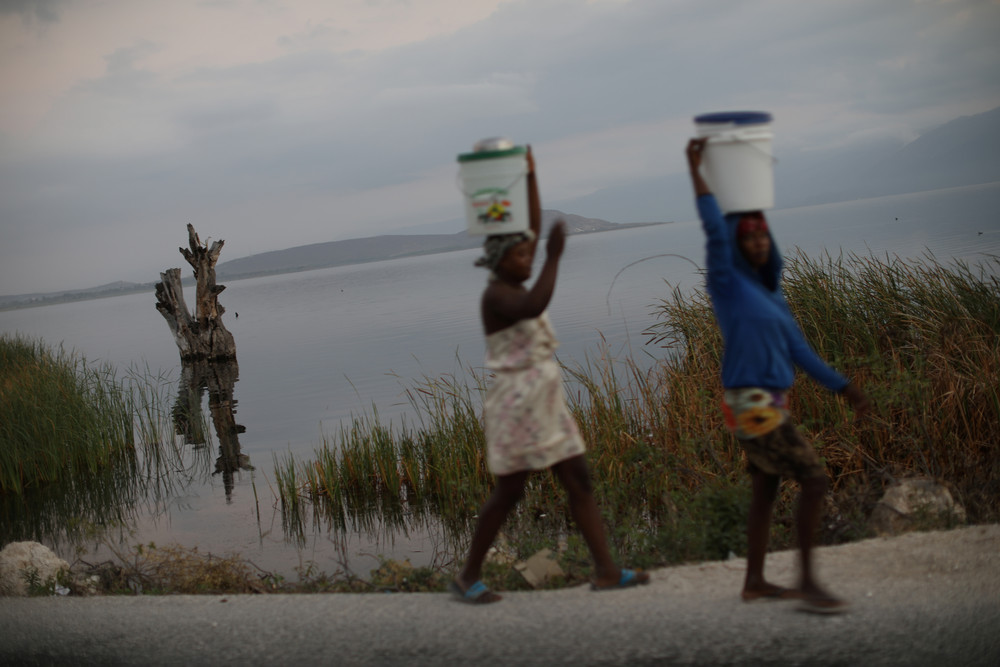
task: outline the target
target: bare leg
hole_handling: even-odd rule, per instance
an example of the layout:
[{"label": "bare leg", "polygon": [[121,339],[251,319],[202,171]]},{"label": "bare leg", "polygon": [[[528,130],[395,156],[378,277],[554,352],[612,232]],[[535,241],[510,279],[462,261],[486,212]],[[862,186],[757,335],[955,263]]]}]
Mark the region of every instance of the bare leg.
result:
[{"label": "bare leg", "polygon": [[[613,560],[607,542],[602,519],[594,495],[589,473],[584,456],[580,455],[560,462],[553,466],[552,470],[567,491],[572,516],[587,544],[595,564],[595,584],[600,587],[616,586],[621,578],[621,570]],[[643,582],[649,578],[647,573],[638,573],[637,577]]]},{"label": "bare leg", "polygon": [[[527,472],[520,472],[509,475],[497,476],[496,485],[491,495],[481,509],[466,562],[456,580],[464,591],[480,579],[483,562],[499,531],[506,519],[523,495]],[[488,598],[480,601],[485,602],[499,601],[500,596],[491,592]]]},{"label": "bare leg", "polygon": [[763,571],[768,545],[772,512],[780,480],[778,476],[765,473],[757,468],[751,468],[752,496],[747,525],[748,549],[747,568],[744,586],[741,596],[746,602],[763,597],[785,597],[788,593],[785,589],[765,581]]},{"label": "bare leg", "polygon": [[815,578],[812,554],[813,542],[819,522],[822,509],[822,502],[829,482],[827,477],[823,475],[802,480],[797,519],[797,529],[800,552],[800,569],[801,573],[800,590],[805,599],[816,605],[833,609],[845,606],[844,602],[833,596],[820,587]]}]

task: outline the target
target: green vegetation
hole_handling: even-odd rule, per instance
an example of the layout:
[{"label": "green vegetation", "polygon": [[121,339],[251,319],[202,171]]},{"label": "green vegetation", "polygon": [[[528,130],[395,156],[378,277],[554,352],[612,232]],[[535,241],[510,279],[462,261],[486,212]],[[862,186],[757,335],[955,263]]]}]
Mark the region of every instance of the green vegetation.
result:
[{"label": "green vegetation", "polygon": [[0,493],[21,494],[26,489],[60,482],[94,473],[116,462],[133,447],[131,404],[128,396],[117,384],[107,368],[88,368],[82,360],[63,353],[54,354],[39,343],[4,335],[0,340],[0,443]]},{"label": "green vegetation", "polygon": [[97,538],[110,529],[126,529],[143,502],[155,500],[168,492],[175,476],[189,473],[179,462],[183,453],[173,446],[173,426],[165,393],[168,388],[165,378],[134,372],[122,382],[109,365],[92,366],[80,357],[60,350],[56,353],[39,342],[16,336],[0,336],[0,545],[11,541],[34,540],[52,544],[76,538]]},{"label": "green vegetation", "polygon": [[[868,537],[867,518],[888,482],[916,474],[944,481],[965,507],[970,524],[1000,522],[1000,287],[996,257],[974,269],[960,263],[944,268],[931,256],[918,261],[856,256],[812,259],[799,255],[787,260],[785,291],[793,310],[817,351],[864,387],[876,403],[871,418],[856,423],[845,402],[804,377],[791,393],[792,411],[826,463],[832,479],[820,539],[825,545]],[[213,593],[443,590],[455,560],[463,557],[479,507],[491,490],[480,414],[488,377],[469,367],[462,377],[421,378],[407,392],[417,418],[411,423],[387,424],[374,412],[359,417],[325,440],[310,461],[275,455],[274,486],[287,536],[304,540],[314,529],[391,533],[428,527],[443,536],[432,567],[384,560],[366,582],[347,572],[329,576],[310,563],[298,569],[299,581],[292,584],[235,556],[221,558],[182,547],[138,546],[115,554],[116,563],[86,564],[73,583],[29,581],[33,593],[48,594],[57,583],[77,593]],[[622,562],[646,568],[745,553],[744,525],[750,493],[739,446],[722,425],[718,371],[722,343],[705,293],[673,291],[655,307],[656,322],[645,333],[663,358],[648,369],[629,358],[614,359],[607,349],[567,371],[570,405],[589,445],[588,460],[613,549]],[[74,357],[19,338],[2,337],[0,343],[0,517],[5,540],[72,534],[103,540],[108,527],[127,527],[138,504],[170,491],[171,479],[209,468],[207,458],[187,467],[175,439],[163,378],[133,377],[123,385],[106,366],[95,370]],[[572,524],[562,490],[549,474],[531,476],[524,500],[509,521],[485,572],[493,588],[509,590],[528,587],[511,564],[547,547],[557,551],[565,577],[547,583],[551,588],[583,581],[592,573],[588,551]],[[771,547],[779,550],[794,545],[794,484],[785,484],[776,507]]]},{"label": "green vegetation", "polygon": [[[875,404],[873,417],[857,423],[845,402],[804,377],[797,383],[791,398],[793,413],[826,462],[832,481],[820,541],[830,544],[869,536],[866,520],[886,484],[899,477],[924,474],[947,482],[966,506],[970,523],[1000,521],[1000,343],[1000,295],[995,258],[975,271],[961,262],[946,268],[930,257],[915,261],[859,256],[813,259],[800,255],[787,259],[785,294],[806,334],[820,354],[867,389]],[[589,446],[588,458],[614,550],[624,562],[648,567],[743,553],[749,486],[739,445],[725,430],[719,408],[721,386],[717,375],[722,343],[705,293],[674,292],[656,307],[657,322],[647,332],[651,344],[664,347],[663,360],[649,370],[606,354],[569,371],[573,410]],[[275,475],[286,525],[292,532],[303,531],[307,514],[333,528],[365,529],[378,525],[405,526],[428,520],[444,527],[459,558],[479,507],[491,489],[478,410],[487,379],[470,369],[465,382],[453,377],[420,380],[409,392],[419,423],[395,428],[372,416],[358,419],[319,449],[313,462],[275,459]],[[524,501],[505,529],[515,559],[525,558],[541,547],[561,544],[561,563],[569,581],[579,581],[589,573],[589,558],[573,527],[560,488],[549,475],[532,476]],[[793,546],[794,485],[783,485],[773,524],[772,548]],[[510,576],[500,586],[518,587]],[[488,574],[505,577],[509,567]]]}]

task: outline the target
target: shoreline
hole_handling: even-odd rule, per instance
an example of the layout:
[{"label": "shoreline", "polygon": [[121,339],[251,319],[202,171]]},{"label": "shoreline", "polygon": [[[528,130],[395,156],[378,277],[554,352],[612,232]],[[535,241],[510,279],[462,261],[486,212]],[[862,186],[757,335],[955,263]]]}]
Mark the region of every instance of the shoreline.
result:
[{"label": "shoreline", "polygon": [[[816,549],[820,580],[852,603],[848,613],[830,617],[796,612],[794,601],[740,602],[739,593],[745,562],[741,559],[654,569],[650,585],[622,591],[594,593],[585,586],[556,590],[507,593],[502,602],[478,607],[459,603],[446,593],[302,595],[204,595],[106,596],[87,598],[10,598],[0,605],[0,664],[301,665],[463,665],[483,660],[502,665],[659,665],[663,664],[876,665],[997,665],[1000,652],[1000,525],[991,524],[881,538]],[[766,571],[776,583],[785,583],[795,572],[795,552],[769,553]]]}]

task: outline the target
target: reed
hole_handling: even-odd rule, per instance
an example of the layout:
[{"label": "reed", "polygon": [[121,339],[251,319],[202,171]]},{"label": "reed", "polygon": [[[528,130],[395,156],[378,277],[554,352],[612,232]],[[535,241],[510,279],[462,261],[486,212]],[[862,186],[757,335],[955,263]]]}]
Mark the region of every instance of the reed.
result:
[{"label": "reed", "polygon": [[[419,426],[385,424],[375,410],[342,426],[337,437],[325,436],[312,461],[301,464],[291,454],[275,461],[275,474],[284,522],[296,533],[302,533],[310,517],[336,529],[368,530],[377,525],[387,528],[403,528],[431,516],[463,528],[488,493],[491,479],[486,468],[484,439],[478,413],[483,380],[472,375],[472,383],[464,384],[449,376],[419,380],[406,390],[418,420]],[[309,499],[311,515],[303,505],[302,499]]]},{"label": "reed", "polygon": [[131,405],[129,396],[115,381],[112,370],[107,367],[90,367],[82,359],[61,351],[54,353],[36,341],[4,335],[0,340],[0,443],[0,493],[20,494],[27,488],[61,482],[73,476],[96,473],[133,446]]},{"label": "reed", "polygon": [[847,373],[869,387],[877,407],[874,419],[858,424],[849,421],[844,404],[826,400],[817,387],[803,383],[797,397],[803,413],[816,415],[809,424],[817,441],[826,452],[837,487],[872,485],[873,478],[888,481],[903,475],[919,474],[939,478],[957,489],[974,522],[1000,519],[1000,460],[994,455],[1000,438],[1000,284],[997,279],[1000,258],[992,257],[975,268],[959,261],[946,268],[929,254],[918,260],[851,256],[810,261],[799,255],[792,260],[794,280],[787,287],[789,300],[813,344]]},{"label": "reed", "polygon": [[[868,536],[865,520],[887,483],[904,476],[931,476],[947,482],[966,507],[970,523],[1000,521],[1000,359],[1000,261],[992,256],[974,268],[960,262],[944,267],[931,255],[916,260],[858,255],[812,258],[794,253],[787,258],[784,287],[789,302],[808,339],[822,356],[863,386],[875,402],[872,418],[856,423],[845,402],[810,380],[799,379],[790,397],[794,415],[827,464],[832,481],[822,542],[830,543]],[[719,372],[722,344],[707,295],[700,289],[685,293],[675,289],[657,306],[647,334],[650,349],[659,349],[663,358],[648,369],[629,358],[612,358],[607,345],[577,368],[566,368],[571,406],[589,447],[588,459],[614,551],[633,564],[651,566],[744,553],[749,485],[740,448],[723,426]],[[460,545],[491,486],[479,413],[488,376],[468,368],[465,377],[422,378],[408,392],[418,418],[413,426],[389,427],[375,415],[358,418],[316,452],[316,460],[300,464],[289,457],[276,472],[282,507],[300,510],[305,504],[342,527],[364,527],[364,511],[410,522],[428,516],[447,527]],[[564,563],[579,564],[569,578],[586,568],[586,553],[574,532],[561,490],[549,475],[534,475],[518,510],[504,530],[517,558],[554,539],[564,546]],[[792,546],[794,485],[785,485],[776,510],[772,540],[774,548]]]},{"label": "reed", "polygon": [[[796,252],[787,260],[784,287],[789,304],[811,343],[823,357],[867,389],[875,404],[873,418],[855,423],[847,405],[813,382],[800,378],[791,395],[792,411],[825,460],[833,481],[833,506],[828,512],[859,518],[868,514],[886,484],[899,477],[920,475],[937,478],[957,491],[973,522],[1000,520],[1000,484],[996,480],[999,462],[994,454],[1000,435],[1000,289],[997,278],[1000,261],[991,256],[975,268],[959,261],[945,267],[931,255],[905,261],[898,258],[854,255],[813,259]],[[687,300],[677,295],[660,306],[660,322],[649,330],[654,341],[683,347],[686,352],[681,368],[689,376],[682,380],[694,387],[710,388],[712,408],[709,413],[683,409],[674,414],[682,433],[693,433],[706,415],[716,421],[721,390],[715,375],[721,348],[717,333],[708,337],[704,324],[713,321],[707,301],[700,292]],[[727,453],[725,445],[713,449]]]},{"label": "reed", "polygon": [[42,341],[6,335],[0,338],[0,542],[35,540],[55,545],[93,539],[112,530],[126,532],[144,504],[161,502],[172,490],[178,479],[192,475],[194,468],[205,468],[207,461],[184,462],[191,457],[175,442],[169,404],[169,378],[154,375],[147,369],[130,369],[121,379],[110,365],[92,365],[76,355],[47,347]]}]

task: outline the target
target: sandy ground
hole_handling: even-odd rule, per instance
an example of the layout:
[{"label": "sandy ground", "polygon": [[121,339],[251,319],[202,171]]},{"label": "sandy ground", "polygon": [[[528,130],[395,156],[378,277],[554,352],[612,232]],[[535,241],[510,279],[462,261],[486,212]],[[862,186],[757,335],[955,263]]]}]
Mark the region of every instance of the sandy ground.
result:
[{"label": "sandy ground", "polygon": [[[0,664],[249,665],[277,664],[398,665],[462,665],[481,662],[504,665],[662,665],[685,664],[820,665],[1000,665],[1000,526],[990,525],[875,539],[816,550],[820,578],[832,591],[852,602],[850,612],[832,617],[798,612],[794,601],[741,602],[738,596],[745,565],[742,559],[654,570],[651,585],[626,591],[592,592],[586,586],[556,591],[512,592],[496,605],[463,605],[444,593],[380,594],[114,597],[94,598],[10,598],[0,600]],[[792,584],[795,579],[795,552],[771,553],[766,572],[775,583]]]}]

